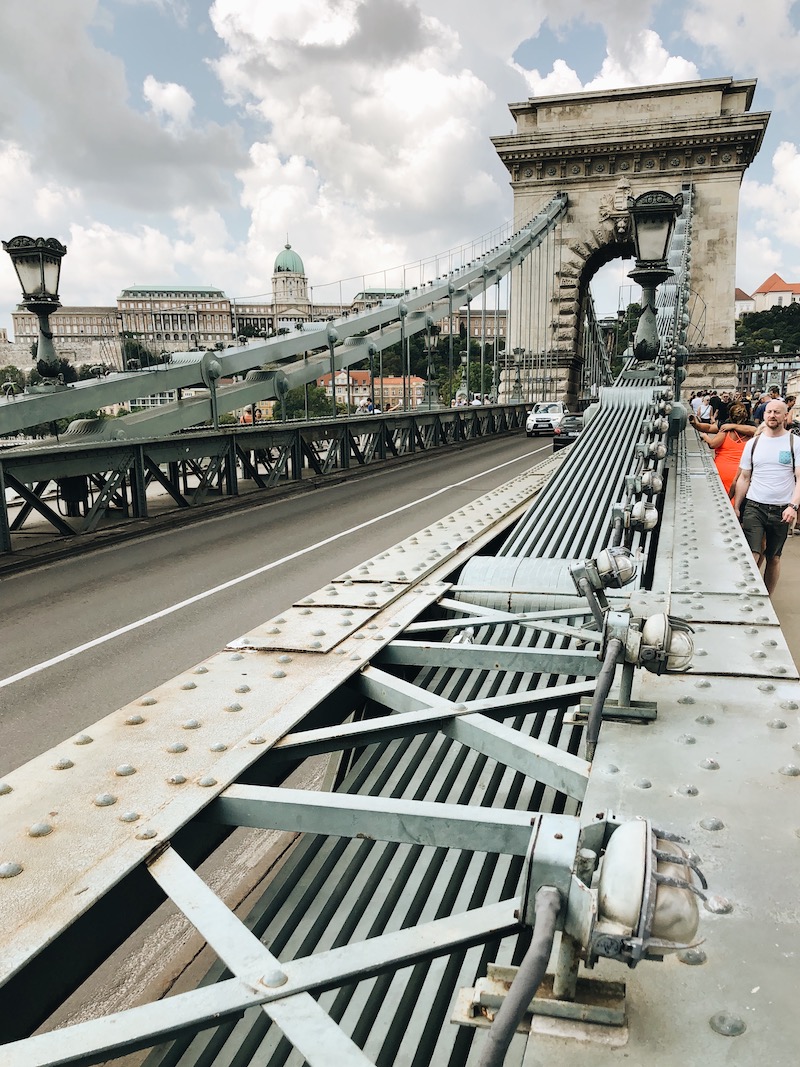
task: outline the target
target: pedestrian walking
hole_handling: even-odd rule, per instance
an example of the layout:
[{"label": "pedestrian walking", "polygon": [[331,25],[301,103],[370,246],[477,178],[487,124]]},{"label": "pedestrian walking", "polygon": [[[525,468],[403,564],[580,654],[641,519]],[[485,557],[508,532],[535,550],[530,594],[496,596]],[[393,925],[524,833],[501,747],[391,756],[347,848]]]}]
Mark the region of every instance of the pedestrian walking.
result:
[{"label": "pedestrian walking", "polygon": [[785,429],[786,403],[772,400],[766,405],[763,430],[745,446],[741,457],[739,474],[735,486],[734,509],[741,522],[746,539],[758,565],[763,551],[765,561],[764,580],[768,593],[774,592],[780,575],[780,558],[792,521],[796,518],[800,504],[800,448],[795,447],[794,436]]},{"label": "pedestrian walking", "polygon": [[747,412],[742,404],[732,404],[728,414],[728,422],[715,433],[702,431],[698,436],[715,451],[714,461],[726,492],[730,496],[739,469],[742,453],[752,434],[746,432]]}]

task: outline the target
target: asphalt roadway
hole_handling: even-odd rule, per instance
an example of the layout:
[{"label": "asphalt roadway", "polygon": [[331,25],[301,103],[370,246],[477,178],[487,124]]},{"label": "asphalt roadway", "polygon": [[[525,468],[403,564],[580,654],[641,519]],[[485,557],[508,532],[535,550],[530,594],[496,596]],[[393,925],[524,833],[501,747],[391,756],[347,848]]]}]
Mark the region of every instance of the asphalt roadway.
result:
[{"label": "asphalt roadway", "polygon": [[0,578],[4,638],[0,642],[0,776],[216,652],[226,644],[350,568],[550,456],[551,440],[529,440],[521,434],[446,451],[242,510],[219,512],[197,522],[159,531]]}]

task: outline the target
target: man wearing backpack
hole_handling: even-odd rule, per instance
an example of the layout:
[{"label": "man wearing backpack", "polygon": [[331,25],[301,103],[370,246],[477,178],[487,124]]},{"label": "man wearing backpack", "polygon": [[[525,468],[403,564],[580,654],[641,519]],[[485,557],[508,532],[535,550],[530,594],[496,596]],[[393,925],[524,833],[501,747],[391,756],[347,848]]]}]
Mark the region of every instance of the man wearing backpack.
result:
[{"label": "man wearing backpack", "polygon": [[764,580],[768,593],[774,592],[780,573],[780,558],[790,525],[796,517],[800,503],[800,448],[795,449],[793,435],[785,429],[786,403],[773,399],[765,406],[763,430],[747,444],[742,455],[734,499],[734,509],[741,522],[746,539],[758,564],[763,554],[766,560]]}]

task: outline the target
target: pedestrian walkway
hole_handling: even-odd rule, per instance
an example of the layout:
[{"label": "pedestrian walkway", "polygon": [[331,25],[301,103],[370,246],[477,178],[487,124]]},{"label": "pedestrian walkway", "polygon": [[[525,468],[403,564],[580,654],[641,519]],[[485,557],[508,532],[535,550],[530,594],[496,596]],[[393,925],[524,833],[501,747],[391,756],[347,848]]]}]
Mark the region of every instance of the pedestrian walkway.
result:
[{"label": "pedestrian walkway", "polygon": [[772,602],[779,619],[789,649],[796,664],[800,667],[800,535],[787,538],[782,557],[781,575],[776,589],[772,597]]}]

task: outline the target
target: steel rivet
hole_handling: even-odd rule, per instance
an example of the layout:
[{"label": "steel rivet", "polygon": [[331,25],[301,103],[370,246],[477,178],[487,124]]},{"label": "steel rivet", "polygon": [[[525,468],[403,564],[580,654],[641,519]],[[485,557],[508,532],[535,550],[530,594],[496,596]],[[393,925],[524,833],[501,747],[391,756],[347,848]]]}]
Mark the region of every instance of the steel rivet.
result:
[{"label": "steel rivet", "polygon": [[800,768],[796,765],[785,765],[779,769],[779,773],[785,776],[795,777],[800,775]]},{"label": "steel rivet", "polygon": [[198,779],[197,784],[202,787],[211,787],[217,784],[217,780],[214,778],[209,776],[205,776]]},{"label": "steel rivet", "polygon": [[693,797],[699,794],[699,790],[695,785],[687,784],[677,788],[676,792],[681,795]]},{"label": "steel rivet", "polygon": [[715,721],[713,717],[704,714],[699,716],[695,720],[698,724],[705,725],[713,725]]},{"label": "steel rivet", "polygon": [[724,824],[721,819],[714,817],[709,817],[699,821],[699,825],[704,829],[708,831],[718,831],[724,828]]},{"label": "steel rivet", "polygon": [[704,769],[713,770],[719,769],[719,763],[712,758],[707,758],[701,761],[700,767]]},{"label": "steel rivet", "polygon": [[187,780],[185,776],[181,774],[176,774],[167,778],[167,783],[173,785],[177,785],[184,784]]},{"label": "steel rivet", "polygon": [[133,811],[129,811],[124,813],[120,816],[120,820],[124,823],[131,823],[137,821],[140,817],[140,813]]},{"label": "steel rivet", "polygon": [[141,715],[135,714],[137,715],[132,715],[125,719],[125,725],[129,725],[131,726],[143,724],[145,720]]},{"label": "steel rivet", "polygon": [[80,734],[73,740],[73,744],[78,746],[82,746],[90,744],[93,742],[93,738],[86,734]]},{"label": "steel rivet", "polygon": [[324,629],[316,629],[312,631],[312,636],[324,636],[326,632]]},{"label": "steel rivet", "polygon": [[155,830],[151,829],[145,828],[135,835],[136,839],[145,840],[149,840],[155,837],[157,833]]},{"label": "steel rivet", "polygon": [[640,778],[633,783],[635,787],[642,789],[648,789],[652,787],[652,783],[649,779],[645,778]]},{"label": "steel rivet", "polygon": [[135,768],[129,764],[118,766],[115,770],[115,774],[120,777],[129,776],[135,774],[136,772]]},{"label": "steel rivet", "polygon": [[286,678],[286,672],[282,670],[278,669],[273,671],[271,677],[277,679]]},{"label": "steel rivet", "polygon": [[288,980],[287,974],[278,969],[266,973],[259,981],[268,988],[278,988],[284,985]]},{"label": "steel rivet", "polygon": [[188,746],[184,743],[178,742],[174,742],[167,746],[167,751],[170,753],[181,753],[187,751]]},{"label": "steel rivet", "polygon": [[253,745],[260,745],[266,743],[266,739],[260,736],[256,736],[249,739],[249,743]]},{"label": "steel rivet", "polygon": [[216,742],[210,746],[210,751],[215,752],[222,752],[227,750],[228,746],[224,743],[220,742]]},{"label": "steel rivet", "polygon": [[250,692],[250,685],[244,684],[236,687],[234,691],[238,694],[244,694]]},{"label": "steel rivet", "polygon": [[318,649],[322,647],[321,642],[317,641],[316,641],[310,643],[309,648],[314,649]]},{"label": "steel rivet", "polygon": [[204,675],[208,673],[208,668],[203,666],[199,666],[192,672],[196,675]]},{"label": "steel rivet", "polygon": [[0,782],[0,796],[9,794],[13,791],[12,787],[8,783],[4,782]]},{"label": "steel rivet", "polygon": [[238,661],[244,658],[241,653],[232,653],[229,658],[232,661]]},{"label": "steel rivet", "polygon": [[714,1031],[722,1036],[728,1036],[732,1037],[739,1036],[745,1032],[747,1027],[743,1019],[730,1013],[722,1011],[717,1013],[710,1018],[709,1023],[711,1027]]},{"label": "steel rivet", "polygon": [[759,691],[768,693],[775,691],[775,687],[772,683],[764,682],[758,685]]},{"label": "steel rivet", "polygon": [[680,962],[690,966],[696,966],[704,964],[707,960],[706,954],[703,950],[697,949],[688,949],[679,953],[677,957]]},{"label": "steel rivet", "polygon": [[117,802],[117,798],[112,795],[107,793],[97,795],[94,799],[94,805],[100,807],[111,806]]},{"label": "steel rivet", "polygon": [[156,705],[157,701],[155,697],[149,696],[150,697],[145,697],[139,701],[140,706],[151,706]]},{"label": "steel rivet", "polygon": [[74,767],[74,763],[69,758],[63,757],[58,760],[54,765],[53,763],[53,769],[60,770],[69,769]]},{"label": "steel rivet", "polygon": [[182,728],[186,730],[191,730],[198,729],[201,725],[200,721],[196,719],[188,719],[182,724]]},{"label": "steel rivet", "polygon": [[224,709],[227,712],[233,713],[238,712],[242,710],[242,705],[237,702],[233,702],[230,704],[225,706]]},{"label": "steel rivet", "polygon": [[6,862],[1,864],[0,865],[0,878],[6,879],[14,877],[22,873],[23,869],[21,864],[14,862]]},{"label": "steel rivet", "polygon": [[780,703],[780,707],[784,710],[797,710],[799,706],[797,702],[791,700],[787,700]]},{"label": "steel rivet", "polygon": [[38,822],[31,826],[28,831],[28,836],[35,838],[45,837],[53,831],[53,827],[51,824],[44,822]]},{"label": "steel rivet", "polygon": [[609,774],[615,774],[619,773],[619,766],[612,764],[610,764],[604,768],[605,772]]},{"label": "steel rivet", "polygon": [[685,696],[678,699],[678,703],[684,705],[690,705],[695,703],[695,699],[690,696]]},{"label": "steel rivet", "polygon": [[281,633],[282,631],[277,627],[273,627],[268,630],[267,629],[267,634],[272,635],[276,635]]},{"label": "steel rivet", "polygon": [[695,681],[695,687],[700,689],[711,688],[711,682],[705,679]]},{"label": "steel rivet", "polygon": [[770,673],[774,675],[785,675],[787,672],[787,668],[782,665],[778,665],[770,668]]},{"label": "steel rivet", "polygon": [[196,689],[197,687],[196,683],[192,681],[187,681],[180,686],[181,690],[186,691],[190,691]]},{"label": "steel rivet", "polygon": [[751,658],[757,660],[766,658],[766,654],[762,651],[758,650],[751,653]]},{"label": "steel rivet", "polygon": [[696,738],[692,735],[684,734],[678,737],[678,743],[688,745],[692,745],[696,743]]},{"label": "steel rivet", "polygon": [[787,724],[785,721],[776,718],[771,720],[767,722],[767,726],[772,729],[776,729],[778,730],[787,728]]}]

